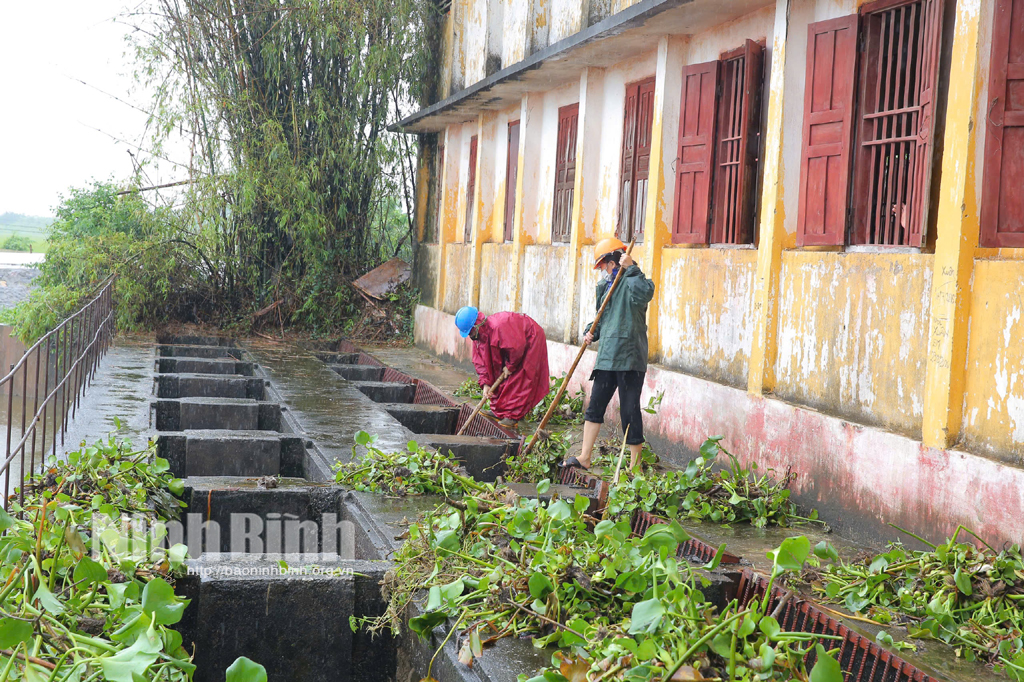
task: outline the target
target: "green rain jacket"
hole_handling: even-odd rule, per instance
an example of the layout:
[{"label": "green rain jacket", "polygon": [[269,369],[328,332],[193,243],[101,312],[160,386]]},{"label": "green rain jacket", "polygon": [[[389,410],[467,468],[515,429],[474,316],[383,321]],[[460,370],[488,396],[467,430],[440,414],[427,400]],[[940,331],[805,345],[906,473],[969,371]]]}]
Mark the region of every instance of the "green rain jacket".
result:
[{"label": "green rain jacket", "polygon": [[[598,326],[591,330],[592,323],[587,326],[586,331],[592,331],[594,341],[601,340],[594,369],[613,371],[647,371],[648,345],[646,317],[648,303],[652,300],[655,288],[653,281],[647,278],[637,265],[633,264],[625,269]],[[603,278],[596,288],[596,310],[600,309],[607,289],[611,285]]]}]

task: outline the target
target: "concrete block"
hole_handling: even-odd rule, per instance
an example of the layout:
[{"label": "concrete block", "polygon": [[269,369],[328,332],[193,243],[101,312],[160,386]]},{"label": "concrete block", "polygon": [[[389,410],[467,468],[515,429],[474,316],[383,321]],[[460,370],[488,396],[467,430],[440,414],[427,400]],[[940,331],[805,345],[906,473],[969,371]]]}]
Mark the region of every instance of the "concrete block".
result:
[{"label": "concrete block", "polygon": [[161,357],[156,360],[159,373],[171,373],[210,374],[227,375],[234,374],[252,377],[255,373],[254,362],[242,362],[231,359],[212,359],[169,357]]},{"label": "concrete block", "polygon": [[160,431],[204,430],[258,430],[260,425],[260,404],[252,400],[229,398],[184,398],[176,400],[160,400],[156,402],[156,428]]},{"label": "concrete block", "polygon": [[[190,568],[202,577],[184,587],[193,601],[188,610],[194,613],[179,625],[187,651],[195,648],[196,682],[222,682],[227,668],[238,656],[246,656],[264,665],[270,679],[294,682],[382,682],[395,679],[396,658],[394,643],[388,635],[371,640],[355,635],[349,625],[349,618],[383,614],[384,603],[379,594],[379,582],[391,564],[384,562],[352,561],[322,561],[310,575],[274,575],[282,559],[290,565],[304,565],[301,558],[288,555],[268,555],[264,557],[230,557],[216,564],[203,560],[190,562]],[[327,575],[332,569],[341,575]]]},{"label": "concrete block", "polygon": [[373,401],[380,403],[412,403],[415,395],[415,384],[410,384],[394,382],[364,381],[353,381],[352,384]]},{"label": "concrete block", "polygon": [[156,335],[156,343],[164,345],[190,345],[213,346],[223,345],[230,346],[237,346],[237,342],[232,338],[213,336],[179,334],[161,332]]},{"label": "concrete block", "polygon": [[267,402],[261,402],[257,404],[258,412],[257,423],[256,427],[258,430],[271,431],[282,431],[282,408],[279,403]]},{"label": "concrete block", "polygon": [[157,398],[170,399],[196,397],[229,398],[245,398],[262,400],[266,390],[261,379],[236,375],[176,374],[161,374],[156,376],[157,382]]},{"label": "concrete block", "polygon": [[211,431],[185,431],[186,440],[184,476],[236,476],[251,477],[280,474],[281,439],[279,435],[256,431],[227,432]]},{"label": "concrete block", "polygon": [[218,359],[222,358],[241,359],[244,351],[240,349],[229,346],[214,345],[210,346],[196,345],[161,345],[157,347],[157,357],[186,357],[210,359]]},{"label": "concrete block", "polygon": [[393,417],[412,432],[418,434],[454,434],[457,430],[457,424],[460,408],[436,405],[425,405],[410,403],[383,404],[384,409]]},{"label": "concrete block", "polygon": [[282,436],[280,440],[281,445],[280,464],[280,472],[282,476],[309,478],[307,454],[304,438],[296,436]]},{"label": "concrete block", "polygon": [[352,381],[367,381],[378,382],[382,380],[386,368],[372,365],[346,364],[331,364],[330,368],[345,379]]},{"label": "concrete block", "polygon": [[450,452],[453,457],[462,463],[473,478],[480,481],[492,482],[505,471],[505,459],[511,454],[512,442],[500,439],[472,436],[461,436],[438,434],[423,434],[418,440],[420,444],[446,454]]}]

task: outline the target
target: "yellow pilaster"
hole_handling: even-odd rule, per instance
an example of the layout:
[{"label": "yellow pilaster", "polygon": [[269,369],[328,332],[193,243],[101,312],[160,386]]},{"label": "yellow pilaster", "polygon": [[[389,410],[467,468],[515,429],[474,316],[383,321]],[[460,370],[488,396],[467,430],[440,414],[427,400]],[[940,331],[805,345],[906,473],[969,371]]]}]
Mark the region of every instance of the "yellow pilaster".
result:
[{"label": "yellow pilaster", "polygon": [[574,330],[579,326],[579,302],[578,289],[582,275],[579,262],[582,246],[589,243],[583,218],[582,205],[584,194],[587,190],[585,179],[587,166],[590,162],[587,147],[588,141],[599,139],[600,109],[600,102],[590,96],[592,81],[601,77],[594,68],[585,68],[581,77],[580,90],[576,158],[576,170],[571,221],[569,276],[567,294],[563,303],[568,308],[562,342],[571,343]]},{"label": "yellow pilaster", "polygon": [[477,145],[476,167],[474,171],[475,182],[474,186],[472,222],[471,230],[470,279],[471,283],[469,305],[479,307],[481,276],[480,267],[481,263],[482,245],[488,238],[484,217],[483,190],[482,191],[483,180],[481,170],[486,167],[493,166],[493,158],[489,158],[484,162],[485,152],[490,152],[484,137],[483,114],[478,114],[476,127]]},{"label": "yellow pilaster", "polygon": [[436,156],[437,150],[436,144],[431,146],[425,143],[426,135],[419,135],[419,148],[423,150],[418,159],[417,175],[415,196],[416,200],[415,207],[416,244],[422,243],[425,236],[427,217],[430,171],[433,165],[433,161]]},{"label": "yellow pilaster", "polygon": [[437,276],[435,296],[435,306],[439,311],[444,309],[446,278],[446,252],[448,245],[454,241],[455,225],[456,195],[450,185],[453,180],[457,186],[458,170],[458,165],[460,150],[453,149],[451,145],[450,127],[446,127],[443,137],[445,148],[439,191],[441,192],[438,215],[438,255]]},{"label": "yellow pilaster", "polygon": [[522,308],[522,298],[523,280],[522,265],[526,237],[523,223],[524,211],[524,175],[526,171],[527,140],[532,133],[532,126],[529,120],[529,95],[524,95],[521,101],[520,118],[520,130],[516,192],[513,227],[513,252],[512,267],[516,268],[513,284],[514,294],[513,298],[515,311],[519,312]]},{"label": "yellow pilaster", "polygon": [[748,392],[759,395],[774,388],[777,351],[778,297],[782,250],[787,237],[784,224],[783,182],[784,172],[782,156],[786,47],[788,36],[790,0],[777,0],[772,50],[768,112],[765,133],[765,146],[757,263],[753,302],[754,328],[748,376]]},{"label": "yellow pilaster", "polygon": [[678,293],[667,291],[661,280],[663,249],[671,243],[671,225],[673,208],[665,198],[666,188],[671,181],[670,170],[666,170],[665,159],[674,156],[674,136],[666,135],[667,108],[678,108],[681,83],[681,68],[670,71],[670,65],[683,64],[682,55],[686,48],[685,40],[676,38],[660,37],[658,44],[653,111],[651,148],[647,200],[644,223],[645,248],[639,262],[641,269],[656,283],[656,293],[648,308],[648,326],[649,356],[653,361],[659,355],[661,346],[660,339],[659,311],[661,298]]},{"label": "yellow pilaster", "polygon": [[952,60],[947,104],[937,222],[936,246],[933,269],[928,352],[923,411],[923,441],[926,446],[948,448],[957,437],[961,429],[969,324],[970,288],[979,229],[978,208],[975,190],[975,121],[979,82],[979,25],[981,0],[958,0],[952,52],[956,57]]}]

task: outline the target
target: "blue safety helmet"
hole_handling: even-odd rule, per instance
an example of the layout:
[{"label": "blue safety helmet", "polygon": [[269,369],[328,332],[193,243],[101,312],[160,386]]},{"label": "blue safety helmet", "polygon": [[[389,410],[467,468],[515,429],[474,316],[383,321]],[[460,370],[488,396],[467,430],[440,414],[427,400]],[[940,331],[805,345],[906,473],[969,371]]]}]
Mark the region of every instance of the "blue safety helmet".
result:
[{"label": "blue safety helmet", "polygon": [[477,308],[470,306],[464,306],[455,314],[455,323],[460,332],[462,338],[468,337],[470,332],[476,323],[479,313]]}]

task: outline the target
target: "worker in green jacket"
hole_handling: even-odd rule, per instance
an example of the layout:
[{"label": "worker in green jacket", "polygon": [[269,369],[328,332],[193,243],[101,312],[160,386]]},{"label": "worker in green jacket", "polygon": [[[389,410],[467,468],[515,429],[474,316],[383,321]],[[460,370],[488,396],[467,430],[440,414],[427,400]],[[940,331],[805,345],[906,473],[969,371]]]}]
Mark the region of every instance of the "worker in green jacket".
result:
[{"label": "worker in green jacket", "polygon": [[647,367],[648,349],[646,314],[655,289],[653,281],[648,279],[625,250],[625,245],[618,239],[611,238],[600,241],[595,248],[595,269],[601,269],[604,274],[596,289],[596,305],[599,310],[619,268],[623,268],[622,276],[598,325],[587,325],[584,344],[600,341],[595,367],[590,378],[593,382],[589,404],[585,413],[582,449],[579,457],[570,457],[564,462],[565,466],[590,467],[593,450],[608,404],[618,390],[621,422],[631,454],[631,467],[636,467],[644,444],[643,420],[640,399]]}]

